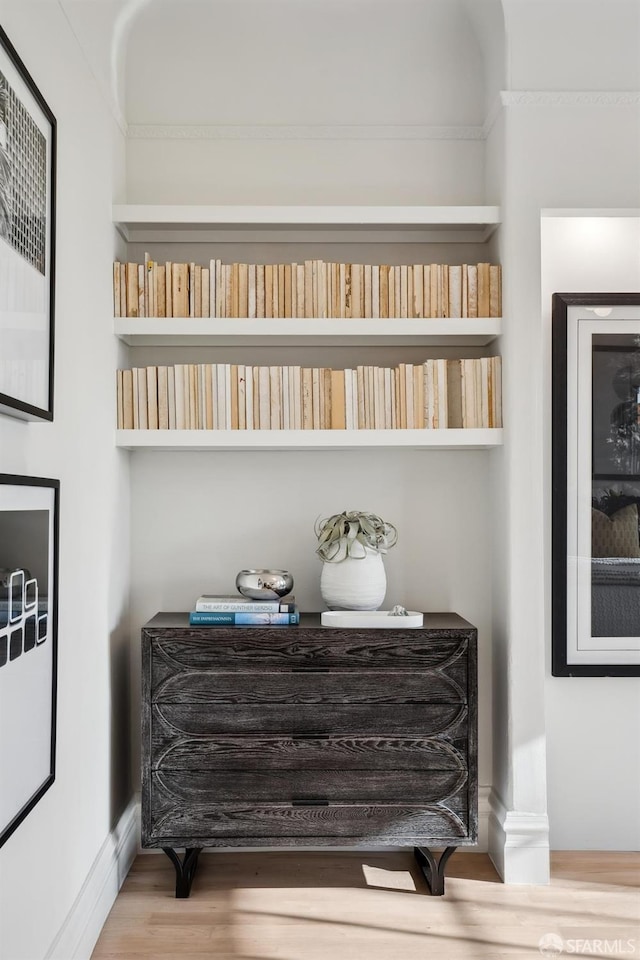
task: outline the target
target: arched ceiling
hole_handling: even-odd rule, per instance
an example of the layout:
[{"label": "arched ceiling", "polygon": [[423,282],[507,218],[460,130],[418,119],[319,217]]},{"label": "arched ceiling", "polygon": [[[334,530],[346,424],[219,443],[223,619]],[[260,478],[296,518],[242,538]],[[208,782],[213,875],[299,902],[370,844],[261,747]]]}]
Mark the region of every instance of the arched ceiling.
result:
[{"label": "arched ceiling", "polygon": [[59,0],[97,79],[124,122],[140,124],[387,124],[480,125],[503,80],[504,38],[500,0]]}]

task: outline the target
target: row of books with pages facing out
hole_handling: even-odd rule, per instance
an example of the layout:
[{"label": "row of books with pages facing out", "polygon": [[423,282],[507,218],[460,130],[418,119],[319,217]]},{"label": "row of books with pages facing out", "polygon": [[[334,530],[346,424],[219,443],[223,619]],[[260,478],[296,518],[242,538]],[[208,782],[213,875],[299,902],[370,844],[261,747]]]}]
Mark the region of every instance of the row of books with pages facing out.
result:
[{"label": "row of books with pages facing out", "polygon": [[193,263],[155,262],[146,253],[144,264],[115,262],[113,266],[114,311],[116,317],[203,318],[486,318],[502,316],[502,272],[499,264],[415,264],[393,265],[339,263],[308,259],[304,263],[270,264],[225,263],[213,258],[206,267]]},{"label": "row of books with pages facing out", "polygon": [[238,596],[208,595],[204,594],[196,600],[195,607],[189,614],[189,625],[194,626],[282,626],[299,624],[300,614],[293,594],[281,599],[271,600],[257,600]]}]

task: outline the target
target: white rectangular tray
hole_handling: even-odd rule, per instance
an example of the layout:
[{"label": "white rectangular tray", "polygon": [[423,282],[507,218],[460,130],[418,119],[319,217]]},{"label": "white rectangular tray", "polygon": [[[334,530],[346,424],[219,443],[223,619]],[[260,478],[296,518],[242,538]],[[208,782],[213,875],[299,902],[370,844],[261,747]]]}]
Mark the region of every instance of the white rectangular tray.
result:
[{"label": "white rectangular tray", "polygon": [[390,616],[388,611],[323,611],[321,615],[321,623],[326,626],[355,628],[392,629],[418,628],[423,626],[423,612],[407,611],[408,616]]}]

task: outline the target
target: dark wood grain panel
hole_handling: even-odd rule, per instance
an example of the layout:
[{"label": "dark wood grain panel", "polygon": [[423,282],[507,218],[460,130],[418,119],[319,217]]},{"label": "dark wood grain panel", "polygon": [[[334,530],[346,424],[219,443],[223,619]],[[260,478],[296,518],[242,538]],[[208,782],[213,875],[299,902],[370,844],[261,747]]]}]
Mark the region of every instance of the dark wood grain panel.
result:
[{"label": "dark wood grain panel", "polygon": [[245,629],[217,627],[204,632],[202,628],[182,631],[180,637],[154,636],[145,631],[146,642],[153,644],[152,680],[154,690],[169,677],[183,670],[249,670],[279,668],[291,669],[303,667],[340,668],[377,668],[411,670],[446,670],[456,661],[466,656],[469,636],[451,637],[425,636],[422,631],[335,631],[339,636],[333,636],[334,631],[299,631],[297,627],[270,628],[254,627]]},{"label": "dark wood grain panel", "polygon": [[450,771],[422,771],[408,770],[374,771],[360,770],[355,778],[351,771],[317,770],[215,771],[193,770],[189,771],[166,769],[152,773],[153,806],[158,800],[181,804],[190,808],[195,804],[211,804],[231,802],[246,802],[248,798],[259,804],[268,802],[321,801],[348,803],[387,803],[408,802],[435,803],[455,796],[467,783],[467,769]]},{"label": "dark wood grain panel", "polygon": [[449,667],[447,676],[435,670],[427,673],[399,671],[338,671],[327,673],[278,671],[224,673],[202,670],[182,670],[159,683],[153,691],[153,700],[164,703],[173,702],[220,704],[299,704],[336,703],[351,704],[366,703],[385,704],[408,703],[466,703],[466,663],[459,659]]},{"label": "dark wood grain panel", "polygon": [[467,738],[454,732],[452,737],[365,737],[343,736],[320,737],[260,736],[232,736],[216,735],[196,737],[178,736],[159,721],[153,727],[152,742],[153,769],[168,768],[186,770],[196,769],[203,770],[312,770],[316,769],[351,770],[407,769],[412,770],[458,770],[467,768]]},{"label": "dark wood grain panel", "polygon": [[265,804],[175,805],[155,797],[151,818],[152,828],[143,838],[144,845],[221,846],[244,845],[275,845],[292,842],[319,845],[323,842],[350,843],[357,838],[367,838],[368,845],[387,844],[411,844],[426,841],[462,842],[470,837],[464,803],[459,803],[452,809],[444,805],[367,805],[333,804],[326,806],[297,806],[285,804]]},{"label": "dark wood grain panel", "polygon": [[383,711],[376,704],[358,705],[331,704],[285,705],[244,704],[240,705],[219,704],[213,710],[206,705],[186,703],[157,703],[152,705],[152,724],[159,721],[179,736],[244,733],[249,734],[271,733],[341,735],[347,734],[404,735],[441,735],[458,727],[467,713],[467,706],[459,704],[420,704],[396,705]]},{"label": "dark wood grain panel", "polygon": [[451,845],[474,843],[477,831],[477,661],[475,628],[454,614],[425,615],[425,627],[419,630],[357,631],[321,627],[318,615],[303,615],[300,628],[189,628],[186,614],[160,614],[142,630],[143,719],[142,836],[144,846],[196,847],[200,846]]}]

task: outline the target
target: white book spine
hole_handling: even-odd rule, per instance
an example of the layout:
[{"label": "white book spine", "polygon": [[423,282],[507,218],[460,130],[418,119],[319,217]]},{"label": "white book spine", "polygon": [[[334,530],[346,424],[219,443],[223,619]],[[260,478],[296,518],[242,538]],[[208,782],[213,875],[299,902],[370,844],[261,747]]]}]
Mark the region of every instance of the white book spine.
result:
[{"label": "white book spine", "polygon": [[397,385],[398,379],[396,376],[397,368],[391,371],[391,427],[395,430],[397,427]]},{"label": "white book spine", "polygon": [[281,376],[281,368],[277,366],[273,365],[269,367],[271,407],[271,428],[278,430],[282,428],[282,400],[281,387],[282,383]]},{"label": "white book spine", "polygon": [[133,368],[132,371],[133,397],[133,429],[139,429],[140,425],[139,418],[139,401],[138,378],[138,368]]},{"label": "white book spine", "polygon": [[393,371],[387,367],[384,370],[384,425],[386,429],[391,429],[393,425],[392,422],[392,393],[393,395],[392,385]]},{"label": "white book spine", "polygon": [[210,371],[211,391],[213,410],[213,429],[220,429],[219,419],[218,398],[217,373],[217,365],[213,362],[210,366]]},{"label": "white book spine", "polygon": [[293,367],[293,389],[294,429],[298,430],[302,429],[302,370],[301,366],[297,365]]},{"label": "white book spine", "polygon": [[216,317],[216,260],[209,260],[209,317]]},{"label": "white book spine", "polygon": [[432,369],[433,371],[433,387],[434,403],[433,426],[434,429],[438,429],[440,425],[439,394],[439,384],[437,360],[432,360],[433,365]]},{"label": "white book spine", "polygon": [[175,369],[173,366],[169,366],[167,370],[167,382],[168,404],[168,421],[170,430],[176,430],[176,403],[175,380]]},{"label": "white book spine", "polygon": [[289,429],[295,429],[295,367],[291,366],[288,369],[288,384],[289,406]]},{"label": "white book spine", "polygon": [[414,406],[414,395],[413,368],[413,364],[405,364],[405,391],[406,413],[406,427],[409,429],[415,429]]},{"label": "white book spine", "polygon": [[254,412],[253,381],[253,367],[249,366],[245,366],[245,393],[246,415],[246,430],[254,430]]},{"label": "white book spine", "polygon": [[344,375],[345,377],[345,427],[348,431],[353,429],[353,408],[352,373],[351,369],[345,369]]},{"label": "white book spine", "polygon": [[449,317],[454,318],[460,318],[462,315],[462,267],[458,265],[449,265]]},{"label": "white book spine", "polygon": [[176,364],[174,368],[176,415],[176,429],[186,429],[185,417],[184,394],[184,364]]},{"label": "white book spine", "polygon": [[238,365],[238,429],[246,430],[246,369],[245,365]]},{"label": "white book spine", "polygon": [[447,363],[446,359],[437,359],[438,383],[438,422],[439,427],[444,428],[448,426],[448,400],[447,377]]},{"label": "white book spine", "polygon": [[323,260],[317,260],[317,306],[318,316],[322,318],[327,316],[327,304],[328,300],[327,285],[327,263]]},{"label": "white book spine", "polygon": [[225,429],[229,430],[232,429],[231,410],[231,368],[230,364],[224,364],[224,380],[225,402]]},{"label": "white book spine", "polygon": [[217,404],[216,417],[218,429],[223,430],[227,428],[226,411],[225,373],[224,364],[219,363],[215,365],[216,367],[216,384]]},{"label": "white book spine", "polygon": [[256,264],[250,264],[248,270],[248,317],[252,319],[256,317],[256,289],[257,269]]},{"label": "white book spine", "polygon": [[380,314],[380,298],[379,275],[379,265],[372,265],[372,318],[379,318]]},{"label": "white book spine", "polygon": [[433,428],[434,399],[433,388],[433,360],[427,360],[424,364],[424,378],[425,384],[424,389],[425,411],[425,428],[429,429]]},{"label": "white book spine", "polygon": [[145,268],[143,264],[138,265],[138,317],[145,317],[146,313],[145,304],[145,288],[144,284],[145,276]]},{"label": "white book spine", "polygon": [[282,386],[282,406],[281,417],[282,429],[286,430],[290,429],[289,387],[289,367],[286,366],[281,368]]},{"label": "white book spine", "polygon": [[269,367],[261,366],[259,369],[259,404],[260,418],[259,429],[271,429],[271,404]]},{"label": "white book spine", "polygon": [[198,405],[200,409],[200,421],[198,425],[201,430],[205,430],[207,426],[207,363],[200,363],[198,366]]},{"label": "white book spine", "polygon": [[480,366],[481,396],[481,407],[480,426],[483,428],[488,428],[490,424],[489,417],[489,357],[482,357],[479,361]]}]

